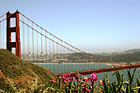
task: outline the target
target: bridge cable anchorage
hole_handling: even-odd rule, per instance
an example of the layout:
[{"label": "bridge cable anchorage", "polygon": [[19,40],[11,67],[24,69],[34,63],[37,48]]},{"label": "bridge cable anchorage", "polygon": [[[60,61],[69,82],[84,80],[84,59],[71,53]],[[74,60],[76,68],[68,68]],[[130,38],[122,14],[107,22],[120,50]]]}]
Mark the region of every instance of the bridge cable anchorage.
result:
[{"label": "bridge cable anchorage", "polygon": [[[25,17],[25,18],[33,23],[37,26],[41,28],[42,30],[46,31],[46,32],[54,37],[59,40],[72,47],[83,53],[86,53],[87,55],[87,53],[79,49],[68,43],[57,37],[45,29],[40,26],[30,19],[20,12],[21,15]],[[96,58],[99,59],[99,57],[96,57],[96,56],[92,54],[92,55],[90,53],[90,56],[92,56]],[[110,62],[113,62],[109,60],[109,61],[105,59],[102,58],[102,60]]]}]

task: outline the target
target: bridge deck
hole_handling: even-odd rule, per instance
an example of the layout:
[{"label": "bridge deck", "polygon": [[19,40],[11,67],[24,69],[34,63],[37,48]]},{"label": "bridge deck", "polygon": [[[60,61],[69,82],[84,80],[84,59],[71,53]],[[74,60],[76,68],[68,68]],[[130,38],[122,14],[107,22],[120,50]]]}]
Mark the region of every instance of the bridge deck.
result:
[{"label": "bridge deck", "polygon": [[[78,73],[84,75],[88,75],[94,73],[92,72],[98,73],[111,72],[119,70],[132,69],[136,68],[140,68],[140,63],[138,64],[133,64],[124,66],[112,67],[111,67],[100,69],[87,70],[83,71],[75,72],[70,72],[68,73],[72,76],[74,76]],[[60,74],[56,74],[56,76],[62,76],[60,75],[64,74],[66,73],[62,73]]]}]

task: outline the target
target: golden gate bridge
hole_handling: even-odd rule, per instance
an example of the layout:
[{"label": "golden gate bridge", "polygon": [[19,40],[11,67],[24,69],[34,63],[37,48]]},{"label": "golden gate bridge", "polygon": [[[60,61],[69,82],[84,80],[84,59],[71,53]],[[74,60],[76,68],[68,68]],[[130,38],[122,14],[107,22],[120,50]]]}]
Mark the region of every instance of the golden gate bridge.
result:
[{"label": "golden gate bridge", "polygon": [[[136,68],[140,68],[140,64],[125,64],[115,65],[116,63],[111,61],[112,60],[107,60],[96,56],[90,53],[86,53],[86,52],[81,50],[59,38],[42,27],[23,14],[17,10],[15,13],[12,13],[8,12],[0,16],[0,48],[5,49],[6,49],[12,52],[18,57],[26,61],[32,62],[38,64],[50,64],[54,71],[58,71],[63,68],[62,72],[55,74],[58,76],[64,73],[68,73],[66,69],[70,68],[72,72],[68,72],[72,75],[76,75],[74,74],[79,73],[86,75],[90,74],[94,72],[98,73],[109,72],[119,70],[129,69]],[[74,64],[75,65],[77,64],[82,68],[82,71],[78,71],[73,69]],[[64,65],[64,67],[57,65],[57,67],[53,65],[55,64],[73,64],[72,67],[67,67]],[[99,67],[95,68],[94,64],[100,64]],[[111,67],[112,64],[116,66],[115,67]],[[86,64],[86,66],[84,65],[79,65],[80,64]],[[106,65],[103,64],[109,64],[110,66]]]}]

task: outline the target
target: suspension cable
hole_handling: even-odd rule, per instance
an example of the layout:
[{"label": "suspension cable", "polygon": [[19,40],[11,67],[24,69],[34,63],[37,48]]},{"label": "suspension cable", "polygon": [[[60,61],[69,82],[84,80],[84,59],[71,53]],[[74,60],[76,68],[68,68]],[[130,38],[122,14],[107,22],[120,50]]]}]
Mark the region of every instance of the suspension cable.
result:
[{"label": "suspension cable", "polygon": [[[20,12],[20,14],[33,23],[40,28],[45,31],[49,34],[56,38],[57,39],[61,41],[75,49],[83,53],[87,54],[87,53],[79,49],[68,43],[57,37],[51,33],[49,32],[45,29],[40,26],[30,19],[24,15]],[[92,54],[89,55],[92,56],[98,59],[100,59],[100,58]],[[112,62],[112,61],[105,59],[102,58],[102,60],[110,62]]]},{"label": "suspension cable", "polygon": [[1,15],[0,18],[1,18],[7,14],[6,12],[5,14]]},{"label": "suspension cable", "polygon": [[[28,25],[28,26],[39,34],[40,34],[46,38],[47,38],[53,42],[54,42],[59,45],[63,47],[63,48],[70,49],[68,50],[75,52],[73,53],[78,53],[76,51],[72,50],[71,49],[66,47],[63,45],[62,45],[59,43],[55,41],[47,36],[45,36],[45,35],[41,33],[37,30],[33,28],[21,20],[20,21],[26,25]],[[95,58],[88,57],[88,58],[93,59]],[[83,53],[80,55],[85,56]]]}]

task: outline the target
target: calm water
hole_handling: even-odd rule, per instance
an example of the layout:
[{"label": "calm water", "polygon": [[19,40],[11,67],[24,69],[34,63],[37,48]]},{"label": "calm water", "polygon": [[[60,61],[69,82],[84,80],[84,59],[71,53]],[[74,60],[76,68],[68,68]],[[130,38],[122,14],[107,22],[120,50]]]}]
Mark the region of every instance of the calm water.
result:
[{"label": "calm water", "polygon": [[[103,65],[99,64],[93,64],[95,65],[91,64],[37,64],[48,69],[53,73],[55,74],[62,73],[71,72],[75,71],[79,71],[91,69],[96,69],[100,67],[101,68],[107,67],[111,67],[113,65],[109,65],[101,64]],[[116,80],[116,77],[115,76],[111,77],[111,75],[115,72],[106,72],[104,73],[99,73],[98,76],[98,80],[102,80],[104,78],[105,74],[109,76],[110,80]],[[134,78],[136,79],[136,77],[139,77],[140,79],[140,68],[137,68]],[[124,73],[124,76],[126,80],[127,78],[127,70],[121,70],[118,72],[123,73]],[[133,69],[131,69],[131,74],[133,71]],[[87,75],[88,77],[91,75]]]}]

